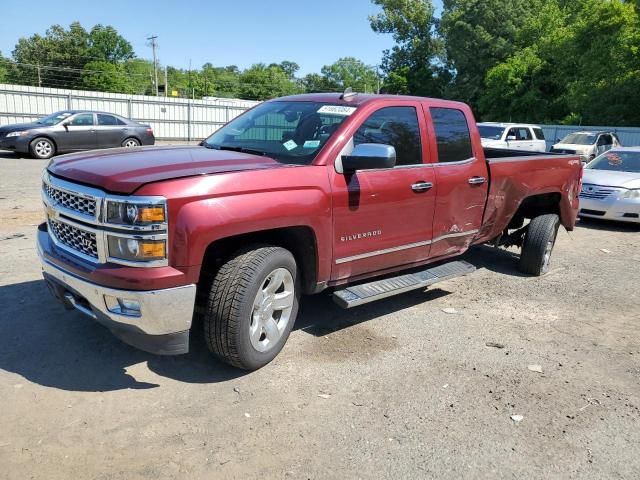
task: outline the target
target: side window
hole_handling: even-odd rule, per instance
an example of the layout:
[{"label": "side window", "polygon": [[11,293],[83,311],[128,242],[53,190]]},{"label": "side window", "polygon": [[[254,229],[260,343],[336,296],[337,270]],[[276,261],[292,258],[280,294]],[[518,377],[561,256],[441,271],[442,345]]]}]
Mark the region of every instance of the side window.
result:
[{"label": "side window", "polygon": [[507,136],[507,141],[511,136],[511,141],[519,139],[518,132],[516,128],[511,128],[508,133]]},{"label": "side window", "polygon": [[83,113],[75,116],[69,125],[76,126],[90,126],[94,125],[93,113]]},{"label": "side window", "polygon": [[387,107],[376,111],[367,118],[354,135],[354,146],[364,143],[374,143],[390,145],[395,148],[397,157],[396,166],[418,164],[422,164],[422,150],[419,125],[415,107]]},{"label": "side window", "polygon": [[101,114],[97,114],[98,124],[98,125],[105,126],[113,126],[121,124],[123,122],[119,122],[117,118],[111,115]]},{"label": "side window", "polygon": [[532,138],[531,132],[529,128],[519,128],[519,140],[532,140],[533,136]]},{"label": "side window", "polygon": [[545,137],[542,129],[540,128],[533,128],[533,129],[536,139],[541,140],[545,140]]},{"label": "side window", "polygon": [[437,139],[438,154],[439,162],[454,162],[467,160],[473,157],[473,153],[469,128],[464,113],[460,110],[448,108],[439,108],[431,107],[430,111]]}]

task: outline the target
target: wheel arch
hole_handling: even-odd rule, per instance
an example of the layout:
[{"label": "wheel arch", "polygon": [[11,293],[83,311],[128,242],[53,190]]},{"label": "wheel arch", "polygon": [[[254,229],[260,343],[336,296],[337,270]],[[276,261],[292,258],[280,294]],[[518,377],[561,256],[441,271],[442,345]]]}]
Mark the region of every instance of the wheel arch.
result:
[{"label": "wheel arch", "polygon": [[265,244],[277,246],[287,249],[292,253],[300,270],[302,290],[305,294],[315,293],[321,289],[318,283],[318,250],[316,234],[310,226],[291,226],[235,235],[218,239],[210,243],[206,248],[201,268],[200,278],[214,274],[225,259],[235,251],[246,245],[255,244]]},{"label": "wheel arch", "polygon": [[60,153],[60,151],[57,143],[55,139],[51,135],[44,133],[40,134],[35,134],[31,140],[29,140],[29,149],[31,149],[31,144],[36,140],[41,138],[45,138],[53,143],[55,150],[54,154],[55,153]]},{"label": "wheel arch", "polygon": [[528,218],[530,219],[545,214],[556,214],[562,217],[561,206],[562,196],[560,192],[548,192],[546,193],[536,194],[524,198],[509,222],[509,226],[519,223],[519,221]]}]

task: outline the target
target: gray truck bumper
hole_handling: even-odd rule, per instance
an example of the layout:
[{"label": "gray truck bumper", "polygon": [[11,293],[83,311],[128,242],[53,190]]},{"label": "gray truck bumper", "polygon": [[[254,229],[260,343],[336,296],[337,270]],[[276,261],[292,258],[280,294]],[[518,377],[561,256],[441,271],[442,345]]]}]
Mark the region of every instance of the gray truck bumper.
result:
[{"label": "gray truck bumper", "polygon": [[[117,337],[129,345],[151,353],[162,355],[174,355],[187,353],[189,349],[189,331],[192,321],[197,286],[192,285],[153,291],[138,291],[111,289],[91,283],[62,270],[45,259],[38,244],[38,249],[44,277],[51,293],[69,309],[74,308],[105,326]],[[140,311],[123,315],[116,299],[124,299],[130,302],[137,302]]]}]

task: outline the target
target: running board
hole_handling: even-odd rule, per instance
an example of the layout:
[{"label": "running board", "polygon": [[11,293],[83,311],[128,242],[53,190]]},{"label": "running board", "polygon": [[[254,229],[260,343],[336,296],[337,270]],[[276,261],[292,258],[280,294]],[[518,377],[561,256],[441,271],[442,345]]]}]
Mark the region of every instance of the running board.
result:
[{"label": "running board", "polygon": [[424,288],[435,283],[473,273],[476,269],[474,266],[464,261],[455,261],[417,272],[384,279],[368,283],[351,286],[333,292],[333,299],[338,305],[344,308],[350,308],[413,290]]}]

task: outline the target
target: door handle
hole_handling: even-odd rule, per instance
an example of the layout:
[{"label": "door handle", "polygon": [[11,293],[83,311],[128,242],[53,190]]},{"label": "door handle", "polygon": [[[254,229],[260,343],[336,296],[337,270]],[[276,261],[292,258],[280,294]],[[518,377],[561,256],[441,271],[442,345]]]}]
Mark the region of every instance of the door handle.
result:
[{"label": "door handle", "polygon": [[412,190],[415,192],[424,192],[429,190],[433,187],[433,183],[429,182],[419,181],[411,186]]},{"label": "door handle", "polygon": [[468,179],[468,183],[472,185],[480,185],[485,183],[486,182],[486,178],[484,177],[475,176]]}]

